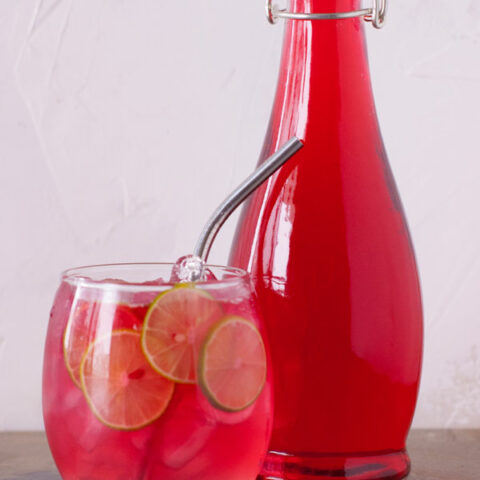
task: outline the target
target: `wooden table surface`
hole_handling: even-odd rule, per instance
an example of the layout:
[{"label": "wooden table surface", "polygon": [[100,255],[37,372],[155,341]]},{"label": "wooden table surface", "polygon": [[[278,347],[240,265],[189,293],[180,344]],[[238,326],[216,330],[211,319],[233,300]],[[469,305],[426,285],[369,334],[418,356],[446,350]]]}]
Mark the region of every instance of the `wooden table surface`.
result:
[{"label": "wooden table surface", "polygon": [[[408,447],[412,460],[413,468],[408,480],[480,480],[480,430],[413,430],[409,438]],[[45,435],[39,432],[9,432],[0,434],[0,480],[60,480],[47,446]]]}]

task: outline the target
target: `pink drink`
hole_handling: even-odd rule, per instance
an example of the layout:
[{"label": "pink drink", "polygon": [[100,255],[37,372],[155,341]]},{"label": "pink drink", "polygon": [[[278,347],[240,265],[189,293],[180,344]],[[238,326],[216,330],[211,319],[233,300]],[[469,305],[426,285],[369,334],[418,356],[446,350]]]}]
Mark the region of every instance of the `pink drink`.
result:
[{"label": "pink drink", "polygon": [[[386,155],[376,115],[370,80],[362,18],[350,18],[338,20],[287,21],[277,90],[261,162],[295,134],[304,141],[304,148],[252,195],[243,212],[230,258],[230,264],[250,270],[268,332],[274,366],[275,416],[270,449],[261,478],[289,480],[300,479],[398,480],[408,474],[410,462],[405,449],[405,443],[415,409],[421,369],[423,330],[421,298],[415,258],[402,206]],[[291,0],[283,3],[288,11],[300,13],[347,12],[361,9],[360,0]]]},{"label": "pink drink", "polygon": [[[129,342],[136,348],[136,338],[142,338],[147,311],[159,294],[171,290],[172,285],[161,283],[140,284],[132,282],[134,268],[144,276],[165,273],[169,265],[90,267],[64,276],[52,309],[45,351],[43,385],[43,405],[45,425],[50,447],[63,480],[113,480],[162,479],[243,480],[254,479],[262,464],[270,436],[272,408],[270,369],[259,389],[259,394],[249,400],[237,395],[233,387],[223,388],[231,396],[218,394],[214,382],[211,393],[199,378],[186,384],[165,378],[145,363],[145,367],[133,366],[121,372],[121,380],[117,379],[120,367],[115,365],[118,349],[123,347],[120,357],[131,355],[141,364],[143,358],[141,347],[132,354]],[[218,269],[213,272],[220,280],[214,280],[173,291],[190,297],[201,289],[201,299],[206,298],[221,313],[201,330],[201,353],[196,352],[195,364],[200,370],[208,358],[217,361],[212,352],[224,342],[230,342],[226,327],[235,322],[234,328],[247,329],[247,338],[254,338],[252,332],[262,332],[248,276],[235,270]],[[122,386],[140,392],[135,399],[123,394]],[[110,345],[109,357],[103,357],[98,353],[104,345]],[[107,358],[108,379],[102,372],[101,358]],[[156,381],[164,393],[152,394],[151,387]],[[160,301],[158,311],[163,314],[166,295]],[[112,385],[121,390],[118,396],[109,389]],[[110,281],[105,278],[121,278],[130,282]],[[232,365],[236,368],[242,363],[239,358]],[[182,335],[173,333],[176,340],[183,340]],[[118,398],[124,398],[127,403],[120,405]],[[226,345],[229,352],[235,349],[233,345]],[[94,374],[87,378],[87,368]],[[138,426],[138,417],[145,425]],[[175,370],[170,376],[180,375]],[[89,368],[90,355],[93,359]]]}]

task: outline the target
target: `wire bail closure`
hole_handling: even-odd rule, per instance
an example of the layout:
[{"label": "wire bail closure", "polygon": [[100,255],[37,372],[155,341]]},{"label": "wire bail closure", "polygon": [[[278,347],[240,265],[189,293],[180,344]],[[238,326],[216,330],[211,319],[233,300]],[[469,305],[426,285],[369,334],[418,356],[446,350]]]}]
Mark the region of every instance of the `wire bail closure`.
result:
[{"label": "wire bail closure", "polygon": [[378,29],[382,28],[385,23],[387,8],[387,0],[373,0],[373,7],[347,12],[323,13],[301,13],[289,12],[285,9],[281,9],[276,5],[273,4],[273,0],[266,0],[266,13],[269,23],[273,24],[277,23],[278,19],[307,20],[320,20],[343,19],[358,17],[363,17],[365,21],[371,22],[374,27]]}]

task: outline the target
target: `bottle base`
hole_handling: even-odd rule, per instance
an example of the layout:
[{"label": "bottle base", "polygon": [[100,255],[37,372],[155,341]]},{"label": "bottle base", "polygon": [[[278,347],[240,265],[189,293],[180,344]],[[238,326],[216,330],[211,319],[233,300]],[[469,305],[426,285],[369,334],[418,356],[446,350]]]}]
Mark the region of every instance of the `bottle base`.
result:
[{"label": "bottle base", "polygon": [[328,454],[300,456],[277,452],[268,452],[262,471],[256,480],[393,480],[401,480],[410,473],[410,459],[405,450],[397,451],[362,454]]}]

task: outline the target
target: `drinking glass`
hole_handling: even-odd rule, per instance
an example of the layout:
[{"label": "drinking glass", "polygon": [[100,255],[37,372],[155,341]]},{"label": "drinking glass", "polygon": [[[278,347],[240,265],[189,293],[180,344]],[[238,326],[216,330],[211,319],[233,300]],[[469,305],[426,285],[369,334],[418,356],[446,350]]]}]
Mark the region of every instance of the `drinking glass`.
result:
[{"label": "drinking glass", "polygon": [[256,478],[266,452],[271,431],[272,409],[272,386],[268,351],[250,278],[245,271],[234,268],[208,266],[205,280],[193,283],[177,283],[175,264],[152,264],[93,265],[66,271],[62,276],[51,313],[45,349],[43,377],[43,413],[49,445],[63,480],[171,480],[247,480]]}]

